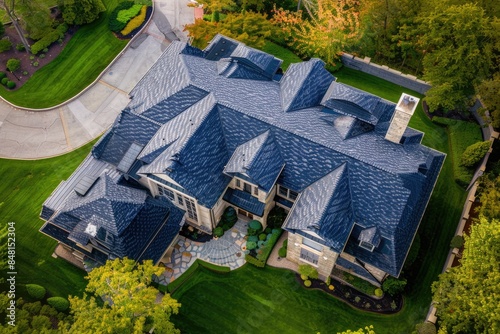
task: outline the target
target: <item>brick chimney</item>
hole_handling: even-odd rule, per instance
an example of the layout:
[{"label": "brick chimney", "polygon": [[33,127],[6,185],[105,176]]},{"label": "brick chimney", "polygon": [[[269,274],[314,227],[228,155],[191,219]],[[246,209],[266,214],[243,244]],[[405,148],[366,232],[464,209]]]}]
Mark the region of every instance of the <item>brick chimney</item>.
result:
[{"label": "brick chimney", "polygon": [[390,125],[385,137],[389,141],[399,144],[409,122],[417,106],[420,99],[410,95],[403,93],[400,98],[396,106],[395,111],[392,117]]}]

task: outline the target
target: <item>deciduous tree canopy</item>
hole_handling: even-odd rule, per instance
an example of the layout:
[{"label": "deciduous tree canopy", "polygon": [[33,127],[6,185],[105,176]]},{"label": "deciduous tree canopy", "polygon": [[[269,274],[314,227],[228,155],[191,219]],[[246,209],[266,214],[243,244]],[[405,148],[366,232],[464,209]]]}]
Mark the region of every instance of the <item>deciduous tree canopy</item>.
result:
[{"label": "deciduous tree canopy", "polygon": [[500,271],[499,267],[500,259],[500,220],[488,220],[483,217],[478,224],[472,225],[470,235],[465,237],[464,251],[460,266],[452,268],[439,276],[439,280],[432,285],[433,299],[437,309],[441,328],[440,332],[459,333],[500,333],[500,314],[499,310],[500,300]]},{"label": "deciduous tree canopy", "polygon": [[63,18],[66,23],[70,24],[81,25],[90,23],[97,19],[100,13],[106,10],[104,5],[101,0],[63,0]]}]

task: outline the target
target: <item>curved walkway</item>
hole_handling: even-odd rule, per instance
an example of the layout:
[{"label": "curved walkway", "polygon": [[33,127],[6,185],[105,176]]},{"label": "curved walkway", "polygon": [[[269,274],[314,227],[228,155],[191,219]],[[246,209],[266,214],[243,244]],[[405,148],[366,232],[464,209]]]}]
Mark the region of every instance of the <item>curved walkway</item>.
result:
[{"label": "curved walkway", "polygon": [[155,11],[152,19],[145,30],[130,44],[111,66],[107,68],[98,81],[88,88],[77,98],[60,106],[44,111],[35,111],[16,108],[5,102],[0,100],[0,158],[21,159],[37,159],[55,156],[67,153],[93,140],[110,127],[118,114],[129,102],[128,94],[136,84],[153,65],[173,39],[187,40],[187,36],[182,31],[183,26],[194,21],[194,8],[187,7],[188,0],[155,0]]}]

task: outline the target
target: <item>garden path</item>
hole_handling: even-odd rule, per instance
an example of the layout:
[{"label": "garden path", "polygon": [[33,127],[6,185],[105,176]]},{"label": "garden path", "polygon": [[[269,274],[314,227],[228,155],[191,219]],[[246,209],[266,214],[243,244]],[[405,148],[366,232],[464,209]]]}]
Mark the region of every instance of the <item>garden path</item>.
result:
[{"label": "garden path", "polygon": [[205,243],[198,242],[191,240],[179,235],[176,243],[173,248],[174,249],[172,255],[166,258],[162,259],[161,263],[166,267],[165,272],[159,277],[159,284],[166,285],[180,276],[198,259],[218,265],[222,266],[226,266],[233,270],[238,268],[245,264],[245,254],[241,247],[246,243],[245,237],[247,233],[247,226],[248,222],[239,219],[231,229],[225,232],[223,236],[217,239],[213,239]]},{"label": "garden path", "polygon": [[41,111],[18,108],[0,99],[0,158],[19,159],[40,159],[64,154],[84,145],[96,138],[110,127],[118,114],[129,102],[128,93],[151,67],[160,56],[172,39],[188,40],[182,29],[183,25],[194,22],[194,8],[187,7],[188,0],[155,0],[155,14],[143,33],[130,44],[116,61],[102,73],[100,79],[90,86],[78,97],[61,105]]}]

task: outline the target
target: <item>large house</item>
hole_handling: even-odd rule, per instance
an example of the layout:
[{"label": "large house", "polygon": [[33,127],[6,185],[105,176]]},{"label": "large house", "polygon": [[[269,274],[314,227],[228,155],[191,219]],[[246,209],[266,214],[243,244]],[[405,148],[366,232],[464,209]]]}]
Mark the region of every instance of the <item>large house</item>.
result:
[{"label": "large house", "polygon": [[41,216],[46,222],[40,230],[58,241],[84,261],[103,263],[105,259],[126,256],[139,260],[148,258],[158,262],[174,241],[182,225],[186,223],[209,234],[215,228],[225,208],[232,205],[240,216],[258,220],[265,226],[268,213],[275,206],[286,208],[288,215],[283,227],[288,233],[288,260],[316,266],[321,276],[328,276],[335,266],[377,283],[389,275],[399,275],[445,158],[444,154],[421,145],[422,133],[406,126],[419,100],[404,93],[396,104],[338,82],[324,67],[325,63],[318,59],[293,64],[282,75],[280,59],[218,34],[204,51],[181,42],[173,42],[155,64],[130,93],[131,101],[69,179],[61,183],[43,205]]}]

